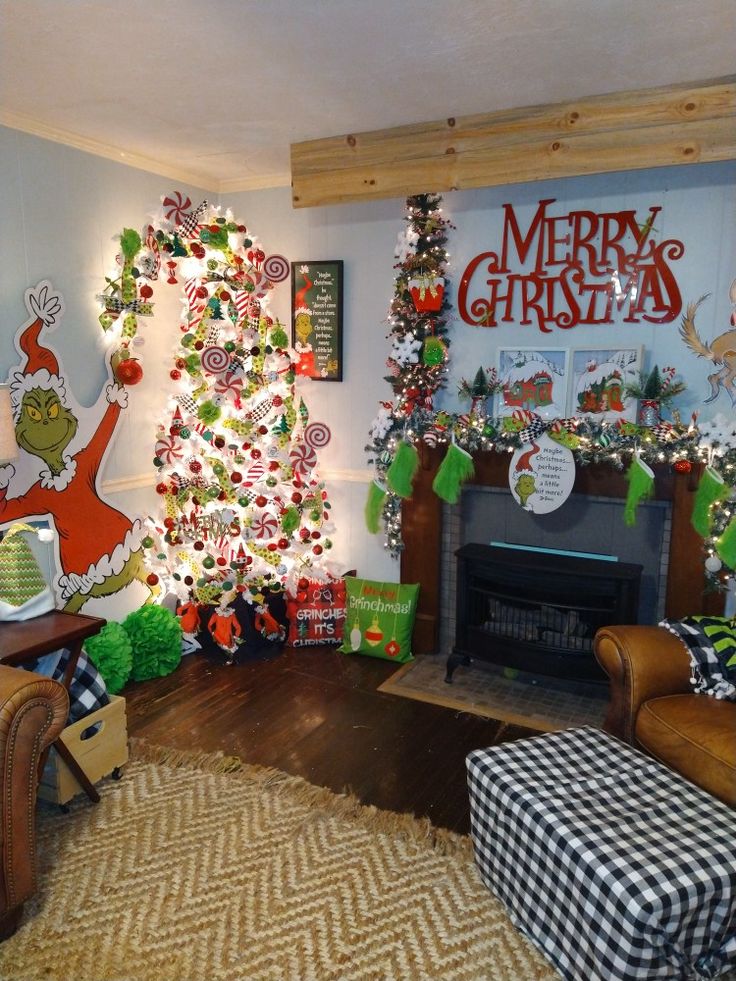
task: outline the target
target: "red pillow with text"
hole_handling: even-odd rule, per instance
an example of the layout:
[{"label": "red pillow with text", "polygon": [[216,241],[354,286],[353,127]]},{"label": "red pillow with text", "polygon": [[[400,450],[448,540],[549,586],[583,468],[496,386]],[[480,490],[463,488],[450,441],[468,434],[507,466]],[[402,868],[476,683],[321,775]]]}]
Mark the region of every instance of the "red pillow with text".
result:
[{"label": "red pillow with text", "polygon": [[289,622],[288,645],[295,647],[315,646],[325,644],[342,644],[346,611],[346,593],[345,582],[341,579],[321,583],[309,580],[301,580],[296,595],[287,595],[287,617]]}]

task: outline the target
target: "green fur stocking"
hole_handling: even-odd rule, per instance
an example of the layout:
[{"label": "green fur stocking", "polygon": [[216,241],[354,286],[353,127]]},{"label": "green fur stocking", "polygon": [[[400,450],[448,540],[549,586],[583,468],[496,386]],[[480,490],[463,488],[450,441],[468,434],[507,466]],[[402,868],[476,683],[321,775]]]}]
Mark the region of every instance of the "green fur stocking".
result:
[{"label": "green fur stocking", "polygon": [[638,456],[634,456],[626,476],[629,484],[624,512],[624,521],[626,525],[633,526],[636,522],[636,511],[639,504],[642,500],[652,497],[654,490],[654,474],[650,467]]},{"label": "green fur stocking", "polygon": [[403,441],[399,445],[394,458],[386,473],[388,485],[395,494],[402,498],[411,498],[413,479],[419,464],[418,452],[413,444]]},{"label": "green fur stocking", "polygon": [[713,504],[728,497],[731,489],[725,482],[719,473],[710,467],[706,467],[701,478],[694,501],[692,515],[692,524],[696,531],[704,538],[710,535],[712,521],[711,508]]},{"label": "green fur stocking", "polygon": [[474,474],[474,465],[471,455],[466,451],[451,443],[433,482],[432,488],[440,498],[450,504],[454,504],[458,501],[462,483]]},{"label": "green fur stocking", "polygon": [[373,480],[370,485],[364,511],[367,530],[372,534],[376,534],[379,530],[380,526],[380,519],[387,494],[386,488],[375,480]]},{"label": "green fur stocking", "polygon": [[716,543],[716,550],[718,555],[724,563],[731,569],[736,569],[736,518],[732,518],[725,530]]}]

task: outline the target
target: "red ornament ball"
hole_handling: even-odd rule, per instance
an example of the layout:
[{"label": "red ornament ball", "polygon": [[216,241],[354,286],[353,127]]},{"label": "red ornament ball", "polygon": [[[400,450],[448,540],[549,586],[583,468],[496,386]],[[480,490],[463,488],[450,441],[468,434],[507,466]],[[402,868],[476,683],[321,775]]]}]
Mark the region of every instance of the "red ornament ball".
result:
[{"label": "red ornament ball", "polygon": [[168,484],[161,482],[156,485],[155,489],[158,494],[163,495],[168,492]]},{"label": "red ornament ball", "polygon": [[204,286],[198,286],[195,292],[196,297],[200,299],[207,299],[209,295],[207,288]]},{"label": "red ornament ball", "polygon": [[679,460],[674,463],[674,469],[676,472],[686,474],[691,472],[692,468],[692,463],[686,459],[682,459],[684,460]]},{"label": "red ornament ball", "polygon": [[190,586],[192,585],[194,581],[192,576],[187,575],[186,577],[185,575],[184,581],[185,585]]},{"label": "red ornament ball", "polygon": [[181,376],[181,371],[175,368],[170,371],[170,378],[175,381],[180,380]]},{"label": "red ornament ball", "polygon": [[201,473],[202,469],[202,463],[198,460],[191,460],[188,464],[188,468],[191,473],[197,474]]},{"label": "red ornament ball", "polygon": [[307,589],[309,585],[309,581],[305,578],[301,577],[298,582],[298,589],[303,591]]},{"label": "red ornament ball", "polygon": [[323,550],[323,549],[321,545],[316,545],[313,547],[313,551],[315,555],[321,555]]},{"label": "red ornament ball", "polygon": [[150,573],[147,577],[146,581],[149,586],[155,586],[159,581],[159,577],[154,573]]},{"label": "red ornament ball", "polygon": [[302,500],[302,495],[297,490],[291,495],[291,499],[294,504],[299,504]]},{"label": "red ornament ball", "polygon": [[145,284],[140,287],[139,293],[141,297],[146,300],[153,296],[153,289],[147,284]]},{"label": "red ornament ball", "polygon": [[273,460],[269,462],[269,469],[272,473],[273,472],[277,471],[280,467],[280,463],[276,460]]},{"label": "red ornament ball", "polygon": [[193,545],[194,549],[198,551],[202,551],[204,548],[204,542],[203,542],[199,540],[195,541]]},{"label": "red ornament ball", "polygon": [[170,530],[176,527],[176,522],[172,517],[168,517],[163,520],[164,527]]},{"label": "red ornament ball", "polygon": [[253,448],[251,451],[251,458],[256,460],[261,458],[261,450],[257,448]]},{"label": "red ornament ball", "polygon": [[230,480],[232,484],[237,484],[241,482],[244,476],[238,471],[234,471],[230,476]]},{"label": "red ornament ball", "polygon": [[133,358],[127,358],[119,362],[114,370],[115,378],[123,385],[128,385],[132,386],[137,384],[143,379],[143,370],[139,362]]},{"label": "red ornament ball", "polygon": [[278,543],[278,547],[282,550],[284,550],[289,547],[289,540],[285,538],[281,538]]},{"label": "red ornament ball", "polygon": [[278,547],[277,543],[273,542],[269,542],[267,546],[267,549],[272,552],[276,551],[277,547]]},{"label": "red ornament ball", "polygon": [[219,556],[216,561],[219,566],[223,566],[227,565],[227,559],[222,556]]},{"label": "red ornament ball", "polygon": [[255,502],[256,506],[261,508],[265,506],[267,502],[267,498],[262,495],[256,496]]}]

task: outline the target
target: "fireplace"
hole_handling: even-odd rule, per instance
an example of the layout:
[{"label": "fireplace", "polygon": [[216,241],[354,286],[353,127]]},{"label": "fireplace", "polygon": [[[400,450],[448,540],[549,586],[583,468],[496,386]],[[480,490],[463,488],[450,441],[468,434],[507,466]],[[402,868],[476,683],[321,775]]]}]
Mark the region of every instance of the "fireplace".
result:
[{"label": "fireplace", "polygon": [[464,546],[457,551],[457,607],[455,644],[447,662],[446,681],[451,682],[454,669],[459,663],[469,663],[471,658],[539,674],[580,681],[603,680],[603,674],[593,655],[593,638],[598,628],[607,624],[636,623],[642,565],[617,562],[532,549],[496,546],[473,543]]},{"label": "fireplace", "polygon": [[[448,530],[443,527],[443,502],[432,492],[432,482],[444,453],[444,449],[421,447],[421,464],[414,481],[412,498],[404,502],[402,509],[402,533],[405,545],[401,558],[401,581],[421,583],[413,641],[414,653],[448,652],[454,632],[446,646],[440,646],[440,628],[442,616],[441,561],[443,538]],[[663,577],[663,595],[658,597],[650,613],[632,618],[631,622],[656,622],[661,616],[676,617],[699,613],[720,614],[723,609],[723,598],[719,593],[705,593],[702,540],[691,526],[692,503],[700,474],[696,466],[690,474],[674,473],[670,465],[655,466],[655,502],[667,502],[670,545],[662,560],[666,566]],[[585,497],[625,499],[628,485],[623,474],[606,463],[578,467],[573,493]],[[475,476],[468,486],[508,489],[508,454],[491,451],[475,455]],[[447,510],[455,516],[459,513],[457,505]],[[647,591],[642,587],[642,600]],[[483,542],[489,543],[490,535]]]}]

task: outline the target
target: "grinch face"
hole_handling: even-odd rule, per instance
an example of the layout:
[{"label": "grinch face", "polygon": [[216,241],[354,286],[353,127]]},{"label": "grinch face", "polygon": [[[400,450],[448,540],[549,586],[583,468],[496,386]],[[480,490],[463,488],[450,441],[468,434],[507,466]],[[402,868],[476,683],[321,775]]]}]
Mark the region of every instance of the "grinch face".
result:
[{"label": "grinch face", "polygon": [[515,488],[519,498],[522,507],[526,507],[528,499],[536,490],[535,478],[532,474],[527,473],[521,475],[518,479]]},{"label": "grinch face", "polygon": [[62,454],[76,433],[78,425],[76,417],[61,403],[56,391],[37,388],[26,393],[23,397],[20,417],[15,430],[17,443],[29,453],[42,458],[52,470],[60,471]]},{"label": "grinch face", "polygon": [[312,333],[313,328],[312,328],[310,315],[305,313],[300,313],[296,315],[295,322],[295,333],[297,337],[302,344],[306,344],[308,336]]}]

